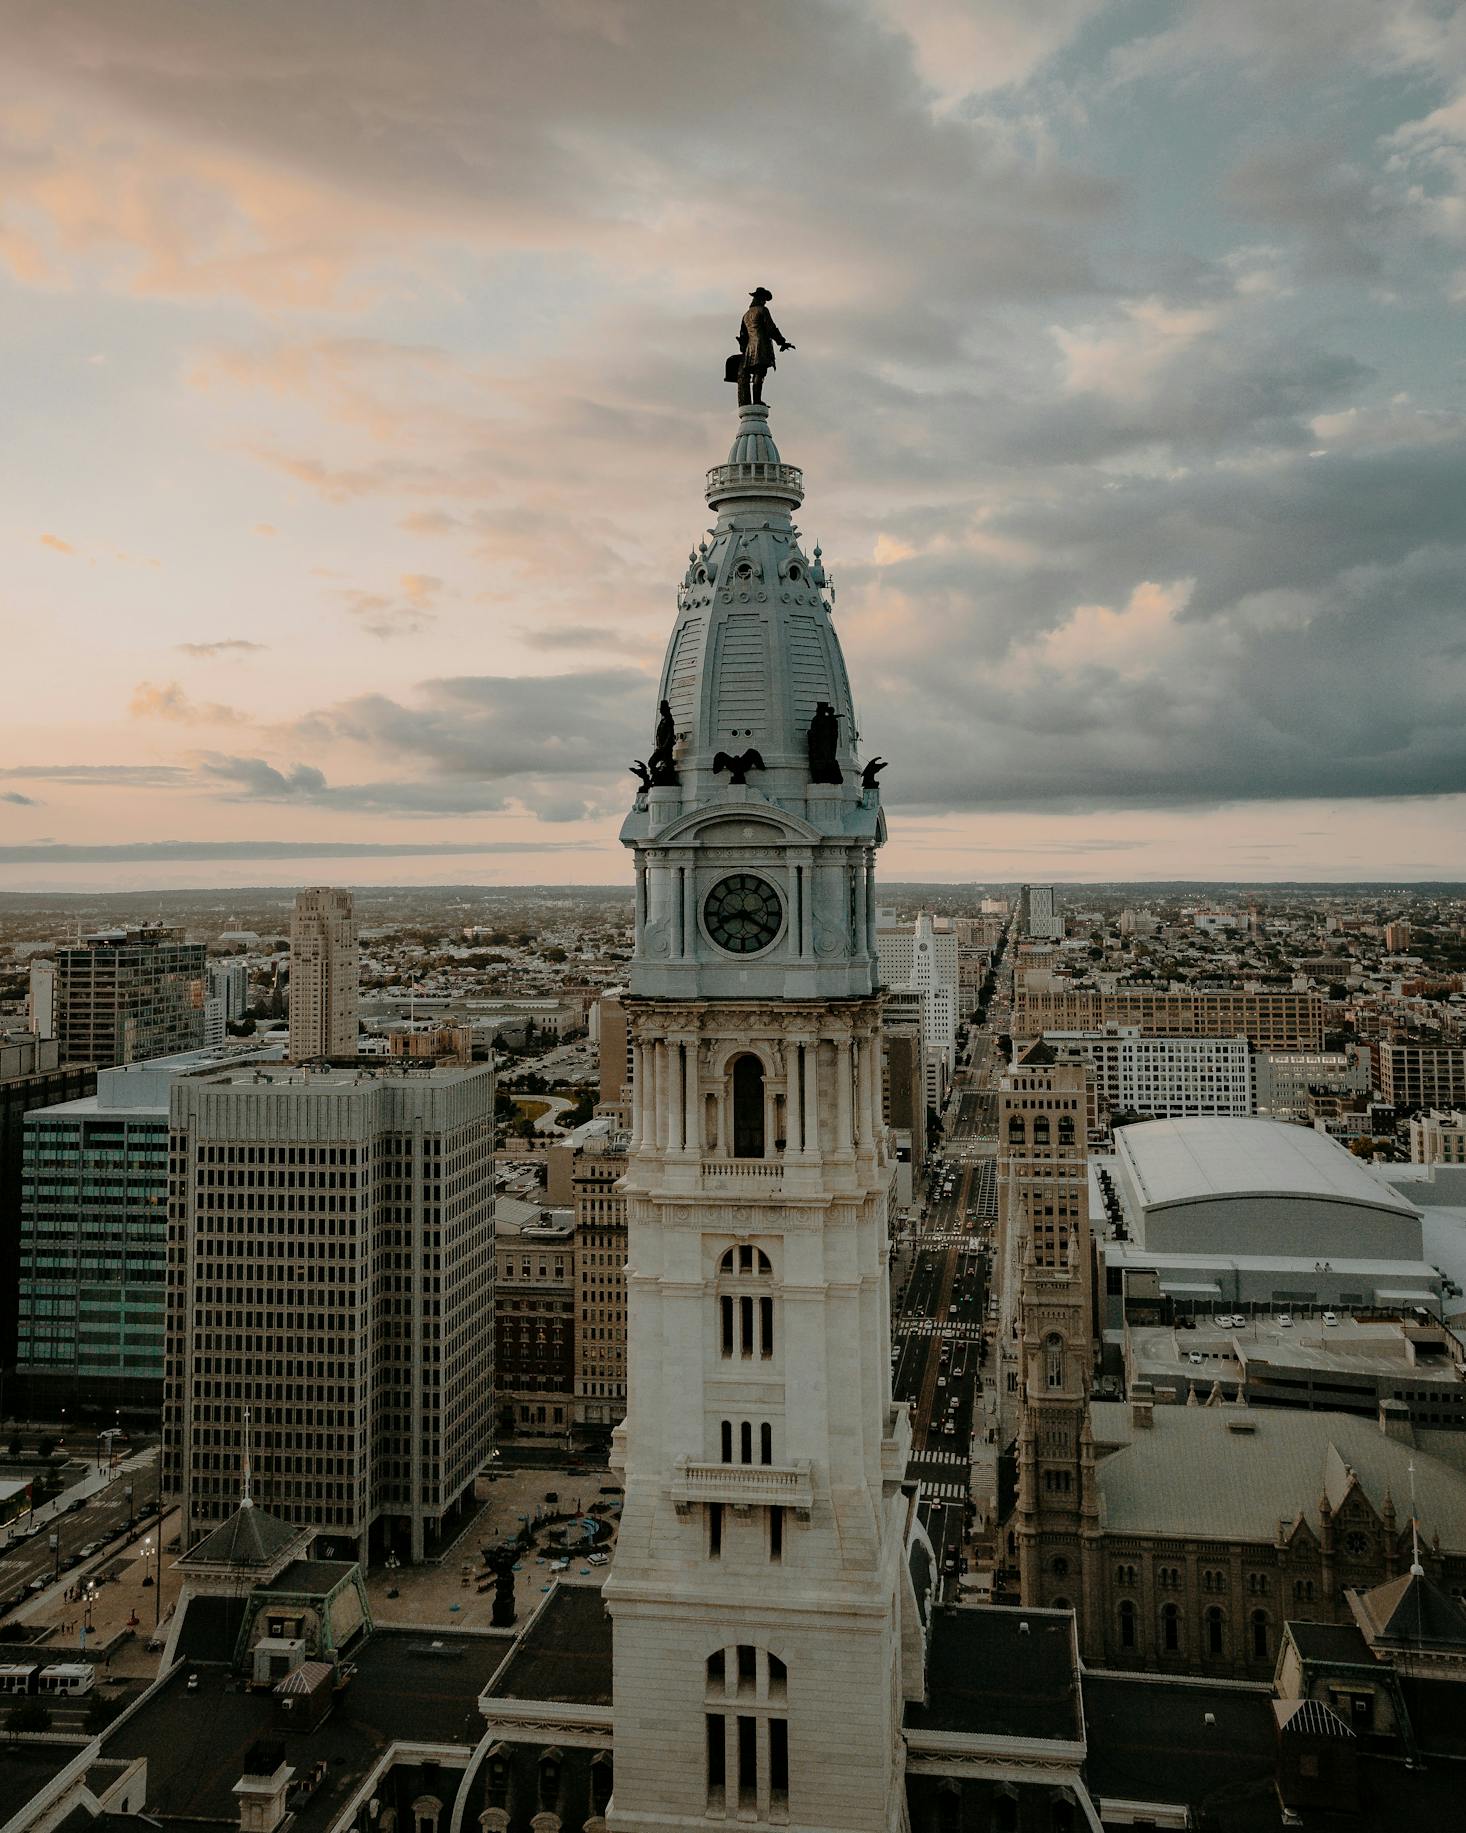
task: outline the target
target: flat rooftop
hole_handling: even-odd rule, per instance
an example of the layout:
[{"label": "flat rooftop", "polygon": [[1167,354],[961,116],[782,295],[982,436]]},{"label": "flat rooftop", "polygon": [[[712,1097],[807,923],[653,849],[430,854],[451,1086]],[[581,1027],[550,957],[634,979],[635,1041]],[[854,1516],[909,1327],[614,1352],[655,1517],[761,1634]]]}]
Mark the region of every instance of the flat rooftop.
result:
[{"label": "flat rooftop", "polygon": [[[495,1637],[377,1630],[351,1654],[357,1672],[319,1728],[288,1739],[286,1756],[299,1772],[326,1758],[328,1781],[294,1818],[296,1833],[324,1833],[389,1743],[395,1740],[454,1745],[471,1750],[484,1731],[477,1701],[486,1681],[503,1657],[504,1641]],[[272,1693],[241,1690],[227,1665],[183,1666],[103,1743],[106,1758],[148,1758],[148,1813],[163,1821],[216,1822],[238,1827],[238,1802],[231,1791],[244,1771],[244,1756],[257,1738],[279,1735]],[[191,1671],[199,1678],[193,1691],[186,1684]]]},{"label": "flat rooftop", "polygon": [[[1399,1376],[1407,1371],[1411,1380],[1460,1384],[1462,1377],[1449,1353],[1449,1342],[1431,1332],[1428,1340],[1443,1342],[1443,1354],[1410,1362],[1407,1353],[1407,1338],[1402,1320],[1362,1320],[1340,1313],[1337,1325],[1325,1326],[1318,1317],[1296,1317],[1291,1328],[1280,1327],[1275,1318],[1291,1314],[1280,1304],[1275,1312],[1251,1317],[1241,1327],[1223,1326],[1199,1316],[1194,1329],[1179,1330],[1169,1326],[1130,1326],[1130,1343],[1137,1373],[1172,1369],[1198,1380],[1211,1373],[1234,1378],[1252,1363],[1346,1374]],[[1205,1358],[1201,1366],[1190,1361],[1192,1354]]]},{"label": "flat rooftop", "polygon": [[439,1086],[464,1081],[489,1073],[487,1064],[465,1066],[431,1063],[419,1059],[363,1057],[352,1063],[302,1064],[271,1062],[226,1067],[196,1079],[206,1088],[235,1087],[293,1087],[326,1090],[377,1084],[397,1085],[429,1082]]},{"label": "flat rooftop", "polygon": [[1339,1144],[1311,1128],[1255,1118],[1187,1117],[1137,1123],[1116,1130],[1117,1155],[1146,1207],[1240,1196],[1307,1197],[1381,1209],[1398,1216],[1416,1215],[1416,1207]]},{"label": "flat rooftop", "polygon": [[607,1707],[612,1704],[612,1624],[598,1585],[556,1585],[485,1689],[489,1697]]},{"label": "flat rooftop", "polygon": [[935,1612],[929,1650],[927,1704],[906,1706],[908,1730],[1081,1742],[1084,1726],[1072,1614],[1066,1611],[985,1606]]}]

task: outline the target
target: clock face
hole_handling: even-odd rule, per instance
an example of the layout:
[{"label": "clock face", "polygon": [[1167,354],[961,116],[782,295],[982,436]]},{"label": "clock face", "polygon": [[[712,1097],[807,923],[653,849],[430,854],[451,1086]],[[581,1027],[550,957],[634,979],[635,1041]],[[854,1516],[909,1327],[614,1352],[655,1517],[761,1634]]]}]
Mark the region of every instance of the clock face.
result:
[{"label": "clock face", "polygon": [[720,948],[734,954],[752,954],[768,946],[778,934],[782,923],[782,902],[776,889],[764,879],[749,873],[737,873],[720,880],[709,893],[704,903],[704,919],[709,933]]},{"label": "clock face", "polygon": [[1347,1534],[1344,1542],[1347,1553],[1354,1557],[1361,1557],[1369,1551],[1369,1538],[1363,1533],[1356,1530]]}]

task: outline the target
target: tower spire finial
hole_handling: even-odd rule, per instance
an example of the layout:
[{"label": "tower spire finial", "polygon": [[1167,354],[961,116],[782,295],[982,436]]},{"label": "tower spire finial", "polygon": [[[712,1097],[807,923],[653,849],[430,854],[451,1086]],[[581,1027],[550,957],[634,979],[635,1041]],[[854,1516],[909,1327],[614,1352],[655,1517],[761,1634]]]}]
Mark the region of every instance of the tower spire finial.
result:
[{"label": "tower spire finial", "polygon": [[243,1416],[243,1443],[241,1508],[249,1508],[253,1506],[251,1490],[250,1437],[251,1410],[246,1406]]},{"label": "tower spire finial", "polygon": [[1411,1576],[1424,1576],[1424,1570],[1420,1555],[1418,1514],[1416,1508],[1415,1485],[1415,1466],[1412,1458],[1408,1465],[1411,1501],[1412,1562],[1410,1569]]}]

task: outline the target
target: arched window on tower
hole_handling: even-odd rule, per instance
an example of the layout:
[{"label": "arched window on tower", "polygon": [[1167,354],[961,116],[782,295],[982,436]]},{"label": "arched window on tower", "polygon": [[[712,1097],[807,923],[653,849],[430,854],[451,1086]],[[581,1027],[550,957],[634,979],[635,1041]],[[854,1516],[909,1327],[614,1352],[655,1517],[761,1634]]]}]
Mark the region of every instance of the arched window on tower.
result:
[{"label": "arched window on tower", "polygon": [[1064,1340],[1058,1333],[1052,1333],[1047,1338],[1045,1343],[1046,1381],[1048,1389],[1057,1389],[1062,1387],[1064,1382]]},{"label": "arched window on tower", "polygon": [[732,1130],[732,1154],[739,1158],[763,1158],[765,1154],[765,1105],[763,1064],[756,1055],[746,1052],[735,1058],[732,1068],[733,1125]]},{"label": "arched window on tower", "polygon": [[1251,1614],[1252,1652],[1254,1659],[1266,1659],[1269,1654],[1269,1620],[1266,1612],[1257,1609]]},{"label": "arched window on tower", "polygon": [[1122,1601],[1119,1607],[1119,1619],[1120,1641],[1122,1649],[1133,1650],[1136,1646],[1137,1636],[1136,1607],[1133,1601],[1127,1599]]},{"label": "arched window on tower", "polygon": [[775,1301],[772,1293],[773,1267],[763,1250],[747,1243],[726,1250],[720,1258],[717,1282],[718,1331],[721,1357],[768,1360],[774,1356]]},{"label": "arched window on tower", "polygon": [[1047,1147],[1050,1143],[1050,1122],[1046,1115],[1041,1114],[1034,1117],[1033,1132],[1033,1144],[1037,1146]]},{"label": "arched window on tower", "polygon": [[1021,1145],[1025,1143],[1025,1125],[1022,1115],[1015,1114],[1010,1116],[1008,1127],[1008,1144],[1013,1145]]}]

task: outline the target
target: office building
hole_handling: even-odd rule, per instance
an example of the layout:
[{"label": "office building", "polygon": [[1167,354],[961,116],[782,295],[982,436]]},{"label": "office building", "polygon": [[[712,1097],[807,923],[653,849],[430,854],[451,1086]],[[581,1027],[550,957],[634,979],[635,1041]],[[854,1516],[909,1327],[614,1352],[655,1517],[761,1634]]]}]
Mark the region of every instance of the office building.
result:
[{"label": "office building", "polygon": [[587,1136],[572,1173],[573,1214],[576,1236],[575,1424],[604,1431],[616,1426],[625,1416],[628,1348],[626,1266],[628,1252],[626,1198],[619,1186],[627,1168],[628,1134],[605,1127],[604,1132]]},{"label": "office building", "polygon": [[1109,992],[1087,989],[1055,989],[1020,987],[1016,992],[1012,1022],[1014,1040],[1029,1040],[1050,1031],[1096,1031],[1112,1024],[1137,1027],[1146,1036],[1245,1036],[1257,1050],[1323,1050],[1325,1001],[1316,991],[1184,989],[1161,990],[1126,987]]},{"label": "office building", "polygon": [[248,969],[244,961],[235,957],[209,961],[207,969],[207,995],[222,1002],[225,1023],[233,1023],[243,1019],[247,1012],[249,1001]]},{"label": "office building", "polygon": [[601,1108],[613,1108],[623,1124],[629,1120],[631,1092],[632,1055],[622,988],[609,988],[602,993],[594,1006],[599,1078],[598,1101]]},{"label": "office building", "polygon": [[[205,1050],[102,1070],[92,1079],[95,1092],[34,1110],[25,1116],[23,1166],[19,1195],[17,1404],[36,1417],[60,1418],[64,1408],[128,1408],[156,1414],[161,1410],[164,1356],[170,1094],[176,1079],[220,1067],[219,1052]],[[280,1051],[266,1047],[243,1060],[261,1060]]]},{"label": "office building", "polygon": [[1401,1114],[1424,1108],[1454,1108],[1466,1105],[1466,1046],[1441,1042],[1395,1041],[1382,1040],[1370,1046],[1376,1067],[1376,1078],[1383,1100]]},{"label": "office building", "polygon": [[896,1163],[896,1202],[903,1207],[913,1204],[924,1173],[927,1141],[928,1107],[925,1056],[925,997],[919,988],[888,991],[882,1017],[883,1115],[890,1132]]},{"label": "office building", "polygon": [[1432,1109],[1429,1113],[1412,1117],[1409,1123],[1410,1155],[1412,1163],[1424,1165],[1466,1165],[1466,1112]]},{"label": "office building", "polygon": [[1385,924],[1383,935],[1385,949],[1392,954],[1403,954],[1409,951],[1411,940],[1411,925],[1407,920],[1397,919]]},{"label": "office building", "polygon": [[54,959],[32,960],[29,969],[28,995],[27,999],[28,1033],[41,1041],[55,1040],[57,1033],[56,994],[57,967]]},{"label": "office building", "polygon": [[1245,1037],[1145,1037],[1137,1027],[1115,1025],[1096,1032],[1046,1031],[1043,1040],[1091,1063],[1101,1110],[1108,1120],[1198,1115],[1248,1116],[1253,1110],[1251,1050]]},{"label": "office building", "polygon": [[59,946],[56,957],[55,1022],[63,1063],[89,1063],[99,1068],[183,1053],[203,1046],[206,957],[205,945],[186,942],[183,929],[159,924],[132,929],[111,929],[84,936],[77,944]]},{"label": "office building", "polygon": [[289,1014],[291,1055],[298,1063],[321,1058],[341,1060],[357,1054],[359,963],[357,931],[351,892],[336,888],[310,888],[297,894],[292,916]]},{"label": "office building", "polygon": [[1022,937],[1037,941],[1061,941],[1064,934],[1063,918],[1058,913],[1054,887],[1039,885],[1026,885],[1021,888],[1019,910],[1019,932]]},{"label": "office building", "polygon": [[169,1302],[164,1401],[163,1483],[181,1502],[185,1549],[222,1520],[236,1504],[241,1409],[253,1412],[255,1499],[272,1511],[330,1536],[328,1543],[361,1560],[390,1553],[416,1562],[456,1530],[490,1450],[494,1256],[491,1067],[362,1066],[319,1068],[256,1064],[178,1080],[170,1102]]},{"label": "office building", "polygon": [[[96,1070],[88,1065],[62,1065],[58,1041],[23,1032],[0,1034],[0,1372],[12,1369],[16,1358],[25,1121],[30,1112],[82,1098],[96,1089]],[[18,1410],[13,1399],[10,1411]]]},{"label": "office building", "polygon": [[960,965],[958,936],[951,924],[923,911],[910,923],[898,922],[893,911],[877,911],[877,942],[882,983],[894,991],[911,991],[921,995],[923,1018],[923,1054],[927,1106],[938,1113],[944,1104],[955,1068],[955,1043],[959,1014]]},{"label": "office building", "polygon": [[504,1437],[554,1437],[568,1444],[575,1419],[577,1322],[576,1229],[572,1214],[499,1194],[495,1206],[495,1249],[496,1253],[494,1383],[498,1430]]},{"label": "office building", "polygon": [[1255,1050],[1253,1072],[1257,1116],[1281,1120],[1303,1120],[1309,1117],[1310,1094],[1326,1091],[1343,1096],[1367,1096],[1371,1089],[1373,1072],[1368,1048],[1361,1045],[1349,1045],[1343,1051],[1289,1050]]}]

